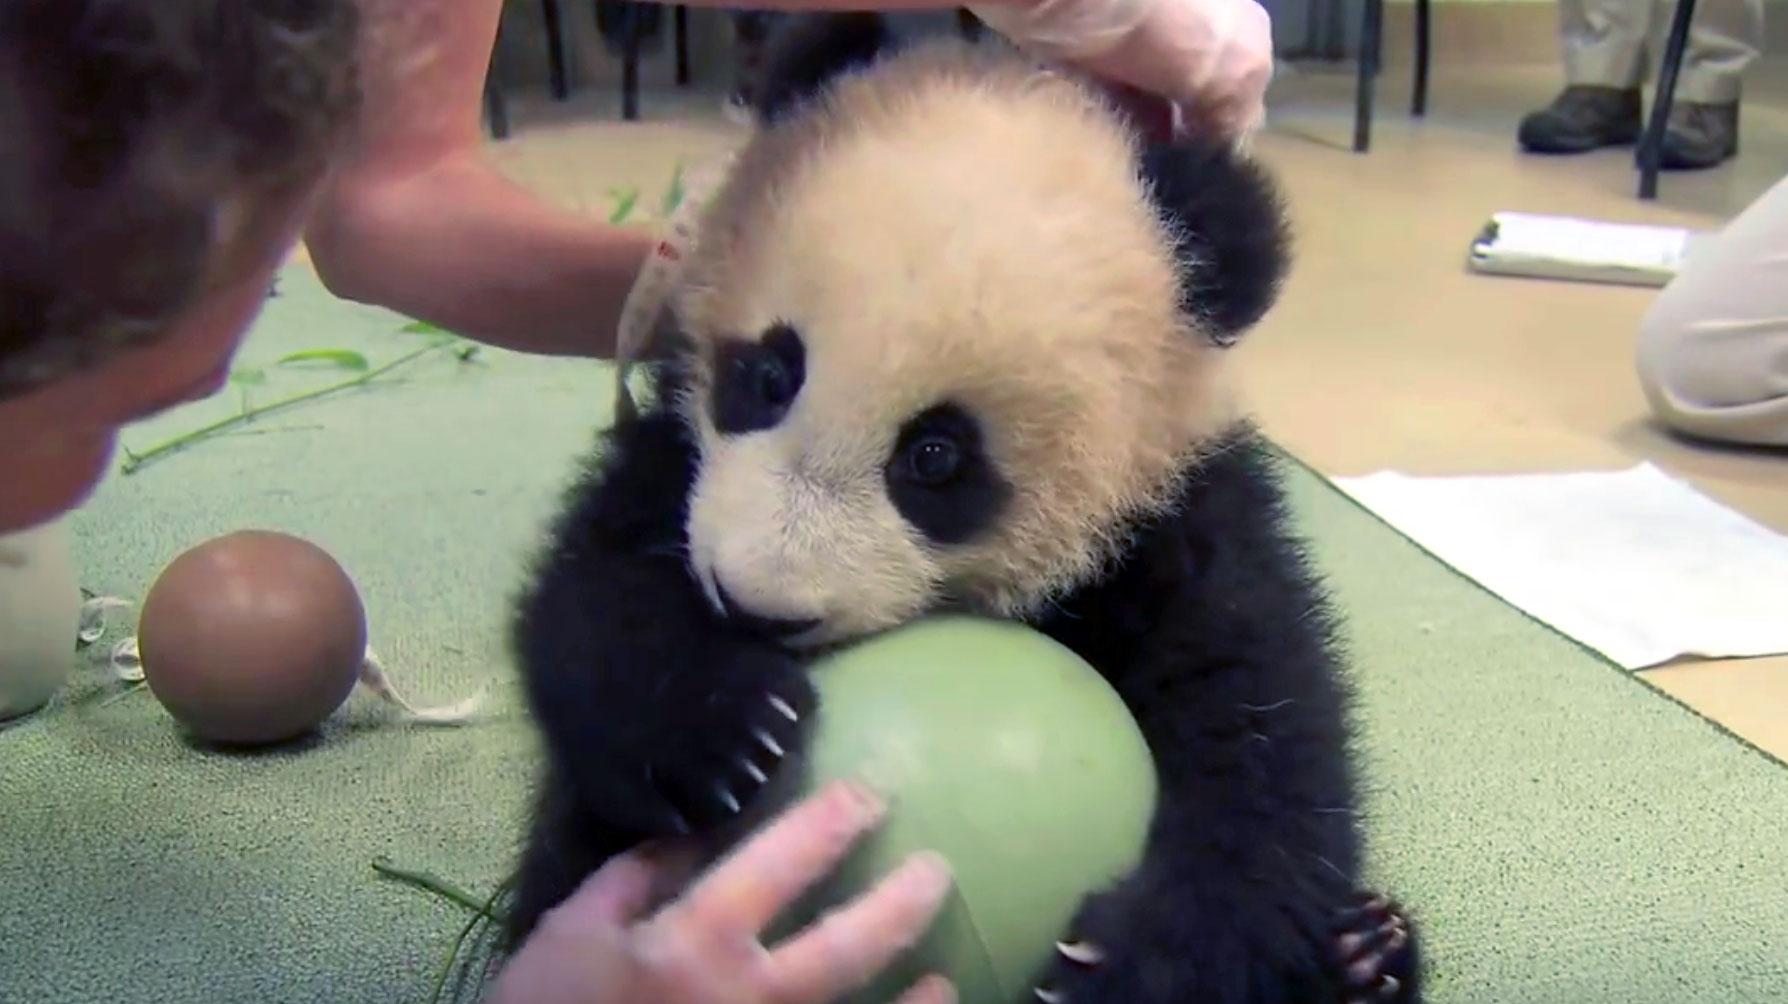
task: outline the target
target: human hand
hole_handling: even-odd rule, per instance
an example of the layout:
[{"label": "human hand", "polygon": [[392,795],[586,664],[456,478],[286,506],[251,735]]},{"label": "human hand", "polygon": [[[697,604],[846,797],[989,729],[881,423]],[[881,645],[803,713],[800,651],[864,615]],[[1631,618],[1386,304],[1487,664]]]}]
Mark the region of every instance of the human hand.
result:
[{"label": "human hand", "polygon": [[987,0],[970,8],[975,15],[1020,46],[1047,58],[1069,63],[1103,78],[1129,84],[1174,103],[1184,125],[1239,139],[1258,127],[1264,119],[1264,95],[1273,73],[1273,49],[1270,16],[1258,0],[1021,0]]},{"label": "human hand", "polygon": [[[762,945],[759,932],[809,886],[837,865],[853,844],[882,819],[886,805],[860,785],[836,782],[783,815],[700,878],[693,887],[646,919],[639,919],[674,869],[659,856],[635,853],[614,858],[548,915],[499,975],[488,1004],[824,1004],[865,984],[922,935],[937,913],[951,884],[946,864],[934,854],[916,854],[871,891],[776,947]],[[956,992],[946,980],[933,975],[916,983],[894,1004],[953,1004]]]}]

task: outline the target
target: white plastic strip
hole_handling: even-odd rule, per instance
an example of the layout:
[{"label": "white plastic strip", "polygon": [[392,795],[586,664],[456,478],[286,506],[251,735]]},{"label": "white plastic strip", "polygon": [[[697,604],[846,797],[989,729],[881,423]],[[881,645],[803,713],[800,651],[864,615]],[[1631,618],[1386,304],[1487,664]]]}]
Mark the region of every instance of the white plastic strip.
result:
[{"label": "white plastic strip", "polygon": [[396,691],[375,651],[368,645],[361,665],[359,682],[384,700],[402,710],[407,720],[423,724],[462,725],[473,722],[486,697],[484,691],[452,704],[421,708],[412,705]]}]

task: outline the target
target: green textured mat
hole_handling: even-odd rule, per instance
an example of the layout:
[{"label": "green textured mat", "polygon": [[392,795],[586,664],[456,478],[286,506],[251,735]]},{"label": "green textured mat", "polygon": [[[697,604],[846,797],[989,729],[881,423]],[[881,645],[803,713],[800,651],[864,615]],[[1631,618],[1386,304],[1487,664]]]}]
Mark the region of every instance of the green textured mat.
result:
[{"label": "green textured mat", "polygon": [[[453,700],[496,680],[501,719],[466,731],[384,726],[385,710],[360,694],[319,744],[300,752],[245,758],[198,753],[179,742],[145,693],[105,704],[99,665],[83,666],[61,705],[0,735],[0,1003],[15,1004],[422,1002],[464,911],[373,873],[374,857],[434,872],[482,895],[505,866],[533,752],[507,674],[500,630],[523,557],[575,457],[611,406],[606,366],[486,352],[480,365],[432,356],[368,388],[278,414],[107,483],[75,525],[87,587],[138,599],[158,569],[188,545],[235,528],[264,525],[309,535],[333,551],[361,584],[378,649],[402,690],[421,703]],[[1300,469],[1289,481],[1306,528],[1352,622],[1375,857],[1384,881],[1421,914],[1442,1002],[1764,1002],[1788,1000],[1788,781],[1782,768],[1468,584]],[[418,344],[392,314],[332,301],[306,270],[288,271],[241,360],[262,365],[294,350],[344,347],[383,362]],[[234,399],[222,395],[129,432],[135,449],[229,413]],[[254,394],[268,398],[339,378],[336,374],[273,371]]]}]

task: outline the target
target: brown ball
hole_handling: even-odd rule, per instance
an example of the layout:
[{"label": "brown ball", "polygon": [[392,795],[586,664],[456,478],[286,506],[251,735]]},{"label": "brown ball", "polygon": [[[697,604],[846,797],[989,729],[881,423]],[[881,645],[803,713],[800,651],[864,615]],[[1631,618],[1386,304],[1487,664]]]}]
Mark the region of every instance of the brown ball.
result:
[{"label": "brown ball", "polygon": [[155,698],[196,737],[213,743],[260,745],[286,741],[312,731],[347,700],[356,683],[368,640],[364,610],[354,583],[332,557],[313,543],[272,531],[242,531],[212,539],[181,554],[162,572],[148,593],[141,611],[138,644],[144,678]]}]

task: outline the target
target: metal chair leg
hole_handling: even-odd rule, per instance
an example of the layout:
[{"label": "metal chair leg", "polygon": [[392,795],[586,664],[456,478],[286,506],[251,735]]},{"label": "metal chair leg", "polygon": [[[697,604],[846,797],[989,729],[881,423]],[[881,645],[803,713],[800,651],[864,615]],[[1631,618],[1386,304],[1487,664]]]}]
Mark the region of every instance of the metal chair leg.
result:
[{"label": "metal chair leg", "polygon": [[688,7],[679,3],[673,9],[675,62],[675,81],[678,86],[687,86],[692,79],[688,40]]},{"label": "metal chair leg", "polygon": [[1411,104],[1411,114],[1419,118],[1425,115],[1427,105],[1431,51],[1431,0],[1415,0],[1415,62]]},{"label": "metal chair leg", "polygon": [[627,8],[622,33],[622,118],[627,121],[636,121],[639,117],[639,69],[642,27],[640,8],[636,5]]},{"label": "metal chair leg", "polygon": [[556,100],[566,100],[569,95],[569,88],[565,46],[559,0],[541,0],[543,22],[545,30],[549,63],[549,76],[551,93]]},{"label": "metal chair leg", "polygon": [[958,33],[965,41],[972,43],[978,42],[982,36],[983,25],[981,21],[971,12],[966,8],[957,8],[955,14]]},{"label": "metal chair leg", "polygon": [[639,117],[639,62],[638,43],[635,41],[630,44],[623,61],[622,100],[622,118],[627,121],[636,121]]},{"label": "metal chair leg", "polygon": [[1356,153],[1368,152],[1370,145],[1375,83],[1379,68],[1382,38],[1383,0],[1364,0],[1363,24],[1361,32],[1353,148]]},{"label": "metal chair leg", "polygon": [[1643,200],[1656,199],[1662,142],[1674,100],[1674,94],[1696,5],[1696,0],[1677,0],[1659,74],[1650,121],[1641,138],[1638,152],[1640,175],[1638,197]]},{"label": "metal chair leg", "polygon": [[494,139],[501,140],[507,139],[511,131],[506,99],[497,79],[497,73],[493,52],[493,59],[488,69],[483,91],[483,101],[488,125]]}]

